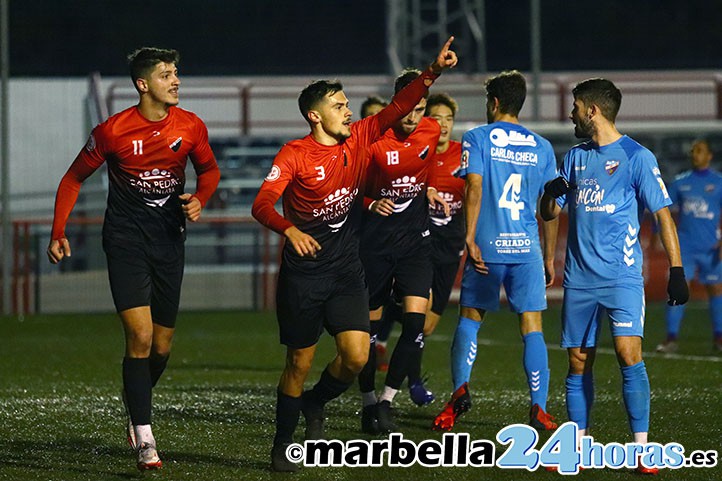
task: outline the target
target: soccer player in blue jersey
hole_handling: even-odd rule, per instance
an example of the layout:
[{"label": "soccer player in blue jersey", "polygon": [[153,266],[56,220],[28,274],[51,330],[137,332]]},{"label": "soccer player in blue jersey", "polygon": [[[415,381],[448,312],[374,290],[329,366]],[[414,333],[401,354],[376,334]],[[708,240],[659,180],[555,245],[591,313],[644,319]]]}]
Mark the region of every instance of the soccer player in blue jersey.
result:
[{"label": "soccer player in blue jersey", "polygon": [[[718,352],[722,351],[722,270],[720,236],[720,215],[722,208],[722,174],[709,168],[713,155],[707,140],[697,140],[692,145],[690,155],[692,170],[680,174],[670,186],[669,195],[678,211],[678,231],[684,270],[687,279],[692,279],[697,273],[699,282],[705,286],[708,296],[713,328],[713,349]],[[658,352],[673,353],[678,349],[677,338],[685,311],[685,305],[667,306],[666,316],[667,340],[656,347]]]},{"label": "soccer player in blue jersey", "polygon": [[543,224],[545,244],[541,246],[536,215],[538,198],[542,195],[544,183],[556,177],[556,162],[551,144],[545,139],[521,125],[518,116],[526,97],[526,81],[518,71],[506,71],[486,81],[486,102],[488,125],[472,129],[463,136],[460,175],[466,180],[464,206],[468,257],[463,274],[460,303],[460,316],[452,345],[451,358],[454,393],[442,412],[434,419],[433,430],[451,430],[458,416],[471,407],[468,383],[477,351],[477,334],[486,312],[499,310],[500,285],[504,285],[511,310],[519,314],[520,329],[524,344],[523,363],[527,377],[531,399],[530,424],[538,430],[556,429],[556,424],[546,411],[549,376],[547,350],[542,331],[542,311],[546,309],[545,284],[551,285],[554,277],[554,251],[556,243],[557,219]]},{"label": "soccer player in blue jersey", "polygon": [[[621,104],[622,93],[610,80],[595,78],[581,82],[573,89],[574,105],[570,117],[574,124],[576,137],[591,139],[574,147],[566,154],[558,177],[546,184],[540,207],[542,219],[556,218],[564,206],[568,206],[569,226],[563,287],[564,295],[562,314],[562,346],[568,350],[569,369],[566,381],[566,402],[569,419],[578,425],[580,436],[588,434],[594,393],[592,368],[595,360],[596,344],[603,316],[607,314],[623,381],[623,397],[634,441],[641,444],[647,443],[650,411],[650,386],[642,354],[642,343],[645,309],[642,270],[642,252],[639,241],[640,222],[645,207],[653,213],[660,227],[660,236],[671,266],[668,290],[670,304],[684,304],[690,295],[685,281],[676,229],[668,208],[671,202],[660,173],[656,159],[650,151],[617,130],[615,120]],[[656,469],[640,465],[637,470],[644,474],[656,474]]]}]

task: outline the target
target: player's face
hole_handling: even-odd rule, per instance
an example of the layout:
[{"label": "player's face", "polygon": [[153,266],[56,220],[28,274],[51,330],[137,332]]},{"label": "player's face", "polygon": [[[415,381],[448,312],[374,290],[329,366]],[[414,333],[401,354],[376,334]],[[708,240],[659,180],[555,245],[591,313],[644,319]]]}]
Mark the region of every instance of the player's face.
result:
[{"label": "player's face", "polygon": [[454,116],[452,110],[447,106],[443,104],[439,104],[432,106],[429,110],[429,116],[435,119],[440,124],[441,132],[439,139],[439,144],[443,145],[449,142],[454,124]]},{"label": "player's face", "polygon": [[178,77],[178,71],[174,63],[159,62],[155,67],[148,79],[146,79],[147,92],[150,97],[157,102],[167,105],[177,105],[179,102],[179,89],[180,81]]},{"label": "player's face", "polygon": [[412,133],[416,128],[423,117],[425,111],[427,100],[422,98],[420,102],[415,106],[413,110],[399,121],[398,127],[404,134],[408,135]]},{"label": "player's face", "polygon": [[707,142],[700,141],[694,143],[690,151],[691,163],[694,169],[700,170],[708,168],[711,162],[712,157],[712,153]]},{"label": "player's face", "polygon": [[383,105],[379,104],[372,104],[368,105],[363,113],[363,118],[373,115],[374,115],[381,111],[384,107]]},{"label": "player's face", "polygon": [[495,98],[490,98],[492,97],[487,96],[486,108],[487,122],[489,124],[493,123],[495,118],[496,109],[496,105]]},{"label": "player's face", "polygon": [[351,136],[350,128],[352,112],[349,108],[349,102],[342,90],[332,94],[328,94],[317,110],[321,119],[321,125],[325,133],[339,141],[341,141]]},{"label": "player's face", "polygon": [[574,135],[578,138],[592,138],[594,131],[594,125],[591,119],[588,115],[588,109],[581,100],[575,99],[572,111],[569,118],[571,119],[575,126]]}]

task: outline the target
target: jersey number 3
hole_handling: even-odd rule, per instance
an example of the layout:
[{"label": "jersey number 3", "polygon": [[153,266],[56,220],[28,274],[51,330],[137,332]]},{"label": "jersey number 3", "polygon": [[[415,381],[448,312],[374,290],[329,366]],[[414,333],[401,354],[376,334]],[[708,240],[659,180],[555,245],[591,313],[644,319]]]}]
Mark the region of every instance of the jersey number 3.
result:
[{"label": "jersey number 3", "polygon": [[321,181],[321,180],[325,179],[326,175],[325,174],[325,168],[322,166],[318,166],[313,168],[318,172],[318,176],[316,178],[317,181]]},{"label": "jersey number 3", "polygon": [[520,211],[524,209],[524,202],[520,201],[521,191],[522,175],[518,173],[512,173],[509,177],[504,185],[502,194],[498,201],[498,207],[501,208],[510,209],[511,220],[520,220]]}]

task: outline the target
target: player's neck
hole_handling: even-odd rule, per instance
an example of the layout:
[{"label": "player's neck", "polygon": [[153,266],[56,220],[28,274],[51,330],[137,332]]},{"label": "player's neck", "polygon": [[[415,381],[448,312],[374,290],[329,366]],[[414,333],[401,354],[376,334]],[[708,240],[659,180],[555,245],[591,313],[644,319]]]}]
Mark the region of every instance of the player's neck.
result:
[{"label": "player's neck", "polygon": [[520,123],[518,117],[505,113],[503,113],[497,112],[495,116],[494,117],[494,122],[505,122],[509,123],[518,124]]},{"label": "player's neck", "polygon": [[167,104],[163,103],[154,102],[150,100],[146,100],[147,97],[143,97],[138,105],[138,109],[141,115],[148,120],[154,122],[161,121],[167,117],[171,106]]},{"label": "player's neck", "polygon": [[438,154],[444,153],[449,149],[450,143],[448,140],[447,142],[446,142],[442,144],[441,143],[437,144],[436,153],[440,153]]},{"label": "player's neck", "polygon": [[321,128],[313,128],[311,132],[311,136],[313,137],[315,141],[322,145],[327,146],[332,146],[337,145],[341,142],[338,139],[332,136],[327,133]]},{"label": "player's neck", "polygon": [[601,147],[611,144],[619,140],[623,136],[617,129],[614,123],[606,122],[602,123],[597,123],[595,130],[591,140]]}]

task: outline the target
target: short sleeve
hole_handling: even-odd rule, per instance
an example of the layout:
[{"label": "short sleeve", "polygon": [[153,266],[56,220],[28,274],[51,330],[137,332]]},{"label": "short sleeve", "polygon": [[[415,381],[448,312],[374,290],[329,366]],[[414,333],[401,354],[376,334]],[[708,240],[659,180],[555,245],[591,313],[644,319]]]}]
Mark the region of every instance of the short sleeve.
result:
[{"label": "short sleeve", "polygon": [[470,173],[481,175],[483,175],[484,169],[484,164],[485,160],[482,154],[482,147],[479,143],[477,137],[472,130],[464,134],[462,138],[462,150],[460,166],[458,177],[464,178]]},{"label": "short sleeve", "polygon": [[643,201],[647,209],[654,213],[663,208],[670,205],[672,202],[661,175],[656,159],[652,153],[645,149],[635,153],[635,162],[633,163],[634,173],[634,184],[639,196]]}]

